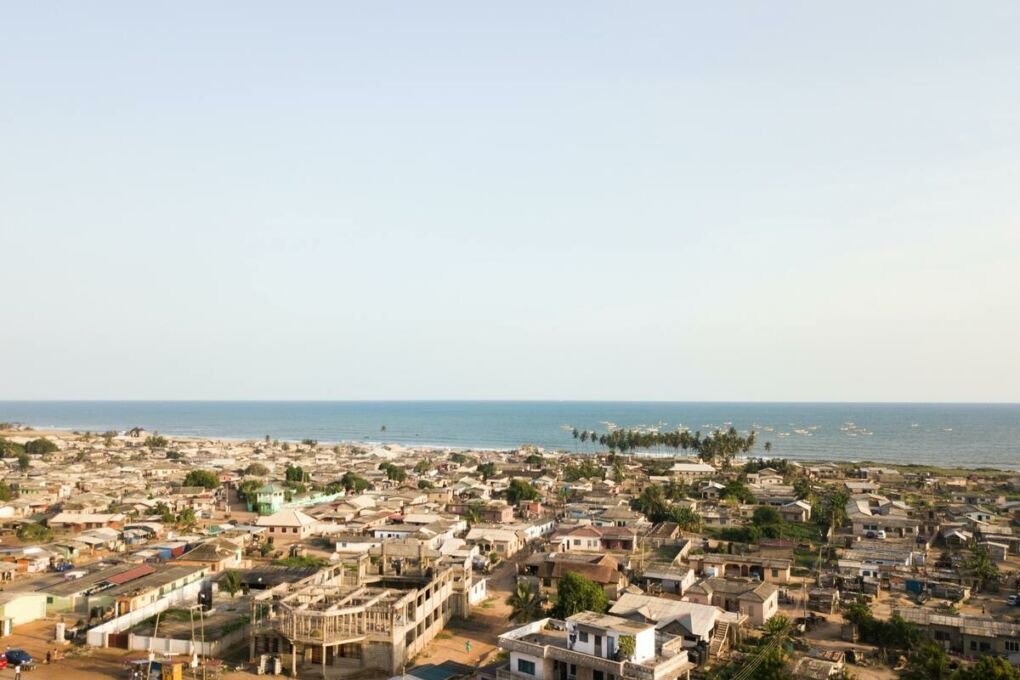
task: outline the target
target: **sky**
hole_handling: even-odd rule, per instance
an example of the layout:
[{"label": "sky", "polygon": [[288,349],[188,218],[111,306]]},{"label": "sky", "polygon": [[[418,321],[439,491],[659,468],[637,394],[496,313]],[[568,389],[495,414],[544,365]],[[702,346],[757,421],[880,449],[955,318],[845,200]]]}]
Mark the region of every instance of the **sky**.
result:
[{"label": "sky", "polygon": [[523,399],[1020,402],[1020,30],[1020,5],[1014,2],[585,2],[13,3],[0,8],[0,399]]}]

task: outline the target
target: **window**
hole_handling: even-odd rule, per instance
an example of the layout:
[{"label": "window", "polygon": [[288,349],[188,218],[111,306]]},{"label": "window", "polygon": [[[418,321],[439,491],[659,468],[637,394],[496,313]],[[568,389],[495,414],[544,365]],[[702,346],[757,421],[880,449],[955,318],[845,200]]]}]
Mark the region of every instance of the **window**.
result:
[{"label": "window", "polygon": [[603,671],[599,670],[594,670],[592,676],[592,680],[605,680]]},{"label": "window", "polygon": [[1004,642],[1006,651],[1013,652],[1020,652],[1020,641],[1014,640],[1007,640]]},{"label": "window", "polygon": [[774,577],[778,577],[780,571],[776,568],[772,568],[771,571],[771,576]]},{"label": "window", "polygon": [[585,643],[589,642],[589,634],[586,632],[582,631],[580,632],[579,633],[579,641]]},{"label": "window", "polygon": [[580,539],[574,539],[573,541],[573,545],[576,546],[580,546],[581,542]]},{"label": "window", "polygon": [[536,667],[535,662],[519,658],[517,664],[517,668],[518,672],[530,675],[535,675]]}]

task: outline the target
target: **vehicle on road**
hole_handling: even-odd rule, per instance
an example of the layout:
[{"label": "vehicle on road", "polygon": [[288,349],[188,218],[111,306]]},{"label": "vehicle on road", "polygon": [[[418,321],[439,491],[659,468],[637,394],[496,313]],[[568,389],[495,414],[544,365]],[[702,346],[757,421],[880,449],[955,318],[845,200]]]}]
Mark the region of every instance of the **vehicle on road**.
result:
[{"label": "vehicle on road", "polygon": [[26,667],[31,666],[33,659],[31,655],[22,649],[14,648],[6,650],[3,656],[7,665],[13,667]]}]

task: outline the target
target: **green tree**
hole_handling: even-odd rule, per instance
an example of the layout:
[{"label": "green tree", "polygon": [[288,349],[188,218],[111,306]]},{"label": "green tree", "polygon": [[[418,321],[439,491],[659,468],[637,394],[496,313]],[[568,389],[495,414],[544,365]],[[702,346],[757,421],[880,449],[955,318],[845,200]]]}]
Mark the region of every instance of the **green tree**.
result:
[{"label": "green tree", "polygon": [[512,479],[507,490],[507,502],[512,505],[516,505],[521,501],[537,500],[540,496],[539,491],[530,483],[521,479]]},{"label": "green tree", "polygon": [[59,447],[53,442],[44,437],[36,439],[24,443],[24,451],[29,454],[38,455],[50,453],[58,451]]},{"label": "green tree", "polygon": [[169,506],[163,502],[158,502],[154,508],[154,512],[159,515],[162,521],[167,524],[171,524],[175,521],[175,517]]},{"label": "green tree", "polygon": [[346,471],[339,481],[342,486],[346,491],[358,493],[371,488],[371,484],[364,478],[351,471]]},{"label": "green tree", "polygon": [[533,467],[540,466],[544,464],[544,460],[542,456],[537,454],[530,454],[525,461],[528,465]]},{"label": "green tree", "polygon": [[384,462],[379,465],[379,469],[385,472],[389,480],[398,482],[402,482],[407,479],[407,473],[405,469],[390,462]]},{"label": "green tree", "polygon": [[779,526],[783,522],[782,517],[778,511],[774,507],[768,506],[758,506],[753,512],[751,520],[752,524],[759,527],[774,526]]},{"label": "green tree", "polygon": [[830,489],[825,495],[825,499],[816,515],[824,525],[834,530],[843,526],[847,520],[846,507],[850,500],[849,493],[844,489]]},{"label": "green tree", "polygon": [[430,480],[424,479],[419,479],[417,483],[418,488],[423,490],[434,489],[434,484]]},{"label": "green tree", "polygon": [[701,530],[703,521],[702,516],[687,506],[681,505],[675,505],[669,510],[670,519],[678,525],[681,530],[695,532]]},{"label": "green tree", "polygon": [[743,503],[752,503],[756,500],[753,494],[746,484],[736,478],[728,482],[719,494],[721,499],[728,499]]},{"label": "green tree", "polygon": [[155,432],[154,434],[149,436],[144,440],[143,445],[149,448],[155,449],[168,447],[170,441],[165,437],[162,436]]},{"label": "green tree", "polygon": [[476,469],[483,479],[483,480],[487,480],[493,477],[497,474],[497,467],[495,463],[491,462],[487,462],[478,465]]},{"label": "green tree", "polygon": [[933,642],[923,642],[910,654],[906,668],[902,671],[900,676],[902,680],[946,680],[950,678],[949,659],[944,649],[939,645]]},{"label": "green tree", "polygon": [[38,543],[47,542],[52,539],[52,531],[44,525],[32,522],[28,522],[21,525],[17,532],[18,539],[23,543]]},{"label": "green tree", "polygon": [[951,676],[952,680],[1020,680],[1020,670],[1010,664],[1007,658],[987,655],[980,658],[974,666],[958,670]]},{"label": "green tree", "polygon": [[25,451],[24,446],[1,437],[0,438],[0,458],[17,457]]},{"label": "green tree", "polygon": [[263,484],[262,480],[256,479],[248,479],[243,481],[242,481],[238,488],[238,494],[247,501],[253,498],[256,494],[258,490]]},{"label": "green tree", "polygon": [[557,598],[553,610],[553,616],[563,619],[583,611],[592,611],[598,613],[605,613],[608,609],[608,600],[604,591],[599,585],[587,578],[575,572],[568,572],[559,579],[557,586]]},{"label": "green tree", "polygon": [[219,584],[220,589],[224,591],[233,599],[238,592],[242,589],[242,579],[239,572],[232,570],[228,570],[224,574]]},{"label": "green tree", "polygon": [[189,527],[194,526],[197,522],[197,517],[193,508],[189,507],[185,507],[178,515],[176,519],[177,524],[183,527]]},{"label": "green tree", "polygon": [[219,480],[216,474],[210,471],[201,469],[196,469],[188,472],[183,481],[183,486],[188,487],[200,487],[208,489],[212,489],[217,488],[220,484]]},{"label": "green tree", "polygon": [[633,657],[636,647],[636,638],[631,635],[621,635],[618,640],[618,644],[619,658],[625,660],[631,659]]},{"label": "green tree", "polygon": [[619,484],[623,481],[626,475],[626,468],[622,460],[615,457],[611,465],[613,480]]},{"label": "green tree", "polygon": [[12,500],[12,493],[10,488],[5,480],[0,480],[0,501],[6,502]]},{"label": "green tree", "polygon": [[799,477],[794,480],[793,487],[794,493],[797,499],[802,500],[810,500],[814,494],[811,481],[804,477]]},{"label": "green tree", "polygon": [[512,607],[510,621],[518,624],[527,623],[542,618],[544,612],[540,594],[530,581],[524,580],[518,580],[513,591],[505,603]]},{"label": "green tree", "polygon": [[21,472],[27,472],[31,464],[31,460],[28,454],[23,451],[17,457],[18,467]]},{"label": "green tree", "polygon": [[257,462],[253,462],[244,469],[244,474],[249,476],[264,477],[270,474],[269,469],[264,465]]},{"label": "green tree", "polygon": [[631,501],[631,505],[632,509],[642,513],[650,522],[661,522],[666,516],[668,512],[668,503],[665,497],[662,487],[656,484],[652,484],[644,488],[639,496]]},{"label": "green tree", "polygon": [[115,440],[117,433],[113,431],[105,431],[102,436],[105,446],[110,447],[112,446]]},{"label": "green tree", "polygon": [[425,459],[420,460],[414,465],[413,469],[415,473],[420,475],[425,473],[431,470],[432,466],[431,462]]},{"label": "green tree", "polygon": [[986,588],[988,584],[997,580],[999,575],[998,568],[993,561],[989,552],[985,546],[977,545],[971,549],[971,553],[966,562],[966,567],[972,578],[974,579],[976,591],[982,591]]},{"label": "green tree", "polygon": [[304,482],[308,479],[308,475],[301,467],[288,464],[285,469],[285,480],[289,482]]}]

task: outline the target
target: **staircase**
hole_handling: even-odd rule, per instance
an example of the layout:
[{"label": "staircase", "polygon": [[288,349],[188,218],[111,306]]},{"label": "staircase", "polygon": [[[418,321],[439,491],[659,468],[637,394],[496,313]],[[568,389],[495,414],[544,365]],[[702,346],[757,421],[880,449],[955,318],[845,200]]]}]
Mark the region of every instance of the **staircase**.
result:
[{"label": "staircase", "polygon": [[715,628],[714,634],[710,642],[709,649],[709,654],[710,658],[715,658],[721,655],[728,645],[728,639],[729,623],[725,622],[718,622]]}]

